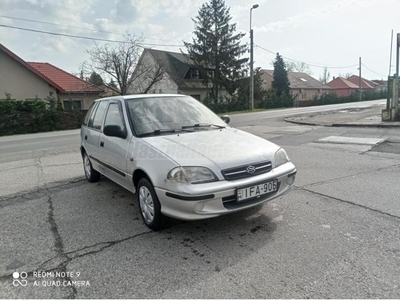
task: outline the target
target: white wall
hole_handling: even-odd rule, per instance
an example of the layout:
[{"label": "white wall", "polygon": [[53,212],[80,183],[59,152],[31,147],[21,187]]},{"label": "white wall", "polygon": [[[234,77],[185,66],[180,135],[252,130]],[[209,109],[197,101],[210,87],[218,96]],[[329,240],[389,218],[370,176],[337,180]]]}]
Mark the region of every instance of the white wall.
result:
[{"label": "white wall", "polygon": [[49,96],[49,92],[53,92],[54,97],[56,94],[56,89],[48,84],[47,82],[21,64],[12,58],[7,54],[0,50],[0,99],[5,99],[5,92],[11,93],[13,99],[19,100],[32,99],[36,96],[41,99],[43,99]]},{"label": "white wall", "polygon": [[[148,77],[153,74],[143,71],[149,67],[151,71],[158,67],[158,65],[152,56],[148,51],[144,51],[140,59],[137,67],[134,73],[139,72],[144,72],[144,75],[135,80],[128,90],[128,94],[135,94],[140,93],[148,86],[151,79]],[[176,94],[178,93],[178,87],[176,83],[171,79],[169,75],[165,73],[162,79],[158,82],[152,86],[148,93]]]}]

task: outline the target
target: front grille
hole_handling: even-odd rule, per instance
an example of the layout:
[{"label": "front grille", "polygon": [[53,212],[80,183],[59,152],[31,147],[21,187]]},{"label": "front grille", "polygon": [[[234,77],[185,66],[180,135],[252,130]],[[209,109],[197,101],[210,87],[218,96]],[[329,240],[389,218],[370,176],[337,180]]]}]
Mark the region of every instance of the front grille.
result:
[{"label": "front grille", "polygon": [[[266,173],[272,170],[272,163],[269,161],[265,161],[261,162],[255,163],[232,168],[222,170],[221,172],[225,179],[228,180],[235,180],[239,179],[246,178]],[[249,174],[248,169],[249,167],[254,167],[254,172]]]}]

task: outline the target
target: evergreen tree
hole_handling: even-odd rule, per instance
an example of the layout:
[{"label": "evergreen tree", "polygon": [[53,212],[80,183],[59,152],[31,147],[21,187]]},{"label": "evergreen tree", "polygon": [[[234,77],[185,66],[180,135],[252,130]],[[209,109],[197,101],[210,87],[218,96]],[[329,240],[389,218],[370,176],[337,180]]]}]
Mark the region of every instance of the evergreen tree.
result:
[{"label": "evergreen tree", "polygon": [[241,56],[247,52],[247,45],[240,45],[241,38],[245,35],[242,33],[235,33],[236,29],[236,24],[231,24],[230,8],[226,6],[224,0],[210,0],[202,5],[198,12],[198,16],[193,21],[195,25],[194,35],[192,43],[184,43],[190,57],[200,71],[204,84],[209,87],[211,96],[217,104],[219,97],[219,88],[225,88],[231,95],[236,89],[236,82],[245,66],[248,59]]},{"label": "evergreen tree", "polygon": [[275,91],[278,96],[280,96],[283,94],[287,94],[287,96],[290,92],[290,88],[289,90],[290,83],[288,78],[288,74],[286,70],[285,63],[282,57],[277,52],[276,58],[274,62],[274,71],[273,76],[272,87]]},{"label": "evergreen tree", "polygon": [[[255,108],[261,108],[261,103],[265,96],[267,91],[263,88],[263,80],[261,77],[261,68],[256,68],[254,71],[254,100]],[[250,93],[250,80],[248,76],[247,78],[243,78],[239,80],[237,92],[238,98],[246,103],[248,108],[250,107],[249,95]]]},{"label": "evergreen tree", "polygon": [[104,83],[102,77],[97,73],[93,71],[90,76],[88,81],[93,84],[98,86],[102,86]]}]

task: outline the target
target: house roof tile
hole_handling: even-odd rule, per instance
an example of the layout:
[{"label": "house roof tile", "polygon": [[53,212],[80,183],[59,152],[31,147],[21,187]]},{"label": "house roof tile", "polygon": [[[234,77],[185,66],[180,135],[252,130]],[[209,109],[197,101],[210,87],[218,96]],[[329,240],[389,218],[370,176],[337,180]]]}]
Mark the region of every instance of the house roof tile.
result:
[{"label": "house roof tile", "polygon": [[[323,84],[316,79],[309,75],[305,73],[297,72],[288,72],[288,77],[290,84],[290,88],[293,89],[330,89],[330,87],[326,85]],[[268,70],[262,69],[261,72],[265,72],[271,76],[273,76],[273,70]]]},{"label": "house roof tile", "polygon": [[333,89],[358,89],[358,85],[357,85],[346,79],[342,77],[337,77],[330,82],[326,84]]},{"label": "house roof tile", "polygon": [[162,66],[165,71],[175,82],[179,88],[199,88],[197,89],[205,88],[203,81],[198,79],[184,79],[184,78],[190,67],[195,66],[194,60],[191,60],[188,54],[166,51],[159,50],[153,49],[145,49],[150,53],[160,66]]},{"label": "house roof tile", "polygon": [[27,62],[29,65],[46,78],[49,83],[56,85],[61,92],[68,93],[94,93],[103,92],[103,89],[97,86],[83,80],[55,66],[48,63],[34,62]]},{"label": "house roof tile", "polygon": [[[363,89],[371,89],[375,88],[378,84],[375,83],[371,81],[361,77],[361,85]],[[355,75],[351,75],[347,80],[357,85],[357,88],[359,85],[359,81],[360,77]]]}]

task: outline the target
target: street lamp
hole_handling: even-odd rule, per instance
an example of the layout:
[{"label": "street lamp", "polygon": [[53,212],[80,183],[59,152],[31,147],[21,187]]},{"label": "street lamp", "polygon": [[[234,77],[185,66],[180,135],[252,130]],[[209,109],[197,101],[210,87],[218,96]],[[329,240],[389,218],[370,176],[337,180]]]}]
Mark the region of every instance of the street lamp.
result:
[{"label": "street lamp", "polygon": [[254,108],[254,83],[253,64],[253,39],[252,20],[252,10],[257,8],[260,6],[257,4],[255,4],[251,7],[250,12],[250,92],[251,110],[255,109]]}]

